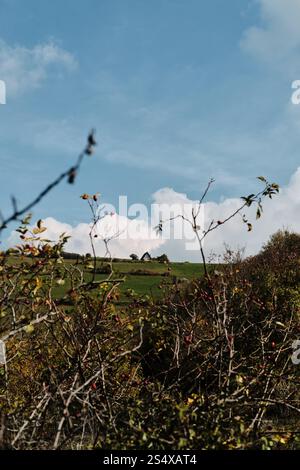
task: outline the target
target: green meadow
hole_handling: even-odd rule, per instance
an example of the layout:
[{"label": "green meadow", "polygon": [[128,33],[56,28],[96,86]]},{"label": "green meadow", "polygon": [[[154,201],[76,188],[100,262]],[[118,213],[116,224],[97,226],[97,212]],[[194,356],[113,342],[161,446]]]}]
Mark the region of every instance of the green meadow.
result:
[{"label": "green meadow", "polygon": [[[183,283],[188,280],[197,279],[203,275],[203,265],[200,263],[176,262],[162,263],[154,260],[146,261],[117,260],[112,263],[113,270],[112,279],[122,279],[119,288],[121,294],[119,304],[128,303],[128,292],[133,292],[141,296],[148,295],[154,298],[159,298],[162,294],[162,287],[176,283]],[[92,260],[90,266],[85,262],[68,259],[64,259],[66,265],[77,267],[84,272],[84,279],[86,283],[93,278]],[[103,281],[108,278],[109,274],[102,272],[104,268],[109,266],[107,260],[101,259],[97,259],[95,281]],[[63,285],[57,285],[53,290],[53,294],[56,299],[62,299],[71,287],[67,280]],[[8,259],[10,264],[17,264],[21,262],[21,258],[17,256],[12,256]],[[32,258],[26,258],[27,263],[32,263]]]}]

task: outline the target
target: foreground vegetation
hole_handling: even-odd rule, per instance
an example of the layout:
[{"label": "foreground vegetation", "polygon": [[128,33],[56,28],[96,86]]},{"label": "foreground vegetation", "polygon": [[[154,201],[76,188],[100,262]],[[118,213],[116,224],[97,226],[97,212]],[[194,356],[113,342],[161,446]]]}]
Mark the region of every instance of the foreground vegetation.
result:
[{"label": "foreground vegetation", "polygon": [[[118,308],[123,275],[107,274],[105,278],[86,279],[89,260],[80,265],[63,260],[62,254],[66,240],[63,236],[56,245],[41,241],[37,244],[26,239],[18,248],[18,263],[6,253],[0,255],[0,317],[1,337],[6,346],[7,361],[0,368],[1,447],[17,449],[138,449],[184,449],[297,448],[300,406],[299,387],[299,367],[291,362],[292,344],[300,335],[300,235],[278,232],[256,257],[243,260],[227,252],[226,263],[209,273],[183,283],[166,283],[158,297],[128,292],[128,303]],[[63,294],[64,304],[57,295],[57,286],[68,285]],[[44,229],[40,222],[34,232],[37,237]],[[128,268],[121,266],[122,274]],[[29,251],[32,258],[28,264]]]}]

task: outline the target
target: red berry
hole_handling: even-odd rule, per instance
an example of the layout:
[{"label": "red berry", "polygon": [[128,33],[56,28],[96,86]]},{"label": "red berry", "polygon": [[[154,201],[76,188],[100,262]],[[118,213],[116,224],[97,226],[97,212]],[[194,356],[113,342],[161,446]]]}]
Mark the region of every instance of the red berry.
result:
[{"label": "red berry", "polygon": [[185,343],[187,344],[191,344],[192,342],[192,334],[188,335],[187,334],[184,338]]}]

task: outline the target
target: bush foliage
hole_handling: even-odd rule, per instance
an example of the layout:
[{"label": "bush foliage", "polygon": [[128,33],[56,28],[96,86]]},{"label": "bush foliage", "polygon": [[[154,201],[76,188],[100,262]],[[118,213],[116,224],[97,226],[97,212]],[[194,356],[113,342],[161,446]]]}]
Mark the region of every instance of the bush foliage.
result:
[{"label": "bush foliage", "polygon": [[[229,252],[224,263],[211,274],[191,282],[166,288],[162,299],[156,301],[147,296],[140,297],[131,292],[130,305],[123,308],[116,305],[120,281],[110,272],[105,280],[85,282],[81,266],[64,261],[65,234],[55,245],[45,238],[42,221],[31,231],[26,220],[20,228],[21,244],[15,248],[14,263],[8,251],[0,255],[0,319],[1,337],[6,346],[7,360],[0,368],[1,447],[19,449],[136,449],[187,449],[294,448],[298,446],[295,431],[299,422],[299,368],[291,362],[292,344],[299,334],[300,282],[300,235],[284,232],[276,233],[258,255],[243,261]],[[55,291],[62,282],[70,286],[63,304],[56,299]]]}]

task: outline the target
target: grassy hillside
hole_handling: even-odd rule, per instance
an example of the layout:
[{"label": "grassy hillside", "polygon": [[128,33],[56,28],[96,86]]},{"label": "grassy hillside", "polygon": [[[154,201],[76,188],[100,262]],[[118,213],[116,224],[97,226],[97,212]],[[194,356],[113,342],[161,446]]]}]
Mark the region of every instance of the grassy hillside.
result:
[{"label": "grassy hillside", "polygon": [[[161,287],[170,284],[198,278],[203,275],[203,265],[199,263],[178,262],[165,264],[154,260],[145,262],[139,261],[118,260],[113,262],[113,278],[125,278],[120,287],[121,296],[119,303],[127,303],[127,298],[126,293],[133,290],[137,295],[149,295],[154,298],[159,298],[162,292]],[[66,265],[70,265],[77,266],[84,270],[84,277],[86,282],[91,280],[93,269],[81,261],[66,259],[65,261]],[[97,262],[97,268],[96,281],[104,280],[108,278],[108,273],[101,273],[108,265],[107,261],[100,259]],[[57,299],[64,297],[67,292],[70,288],[70,284],[67,280],[64,285],[58,285],[54,290],[54,294]],[[10,265],[21,263],[25,258],[17,256],[10,256],[8,261]],[[31,264],[31,258],[26,258],[25,261]]]}]

